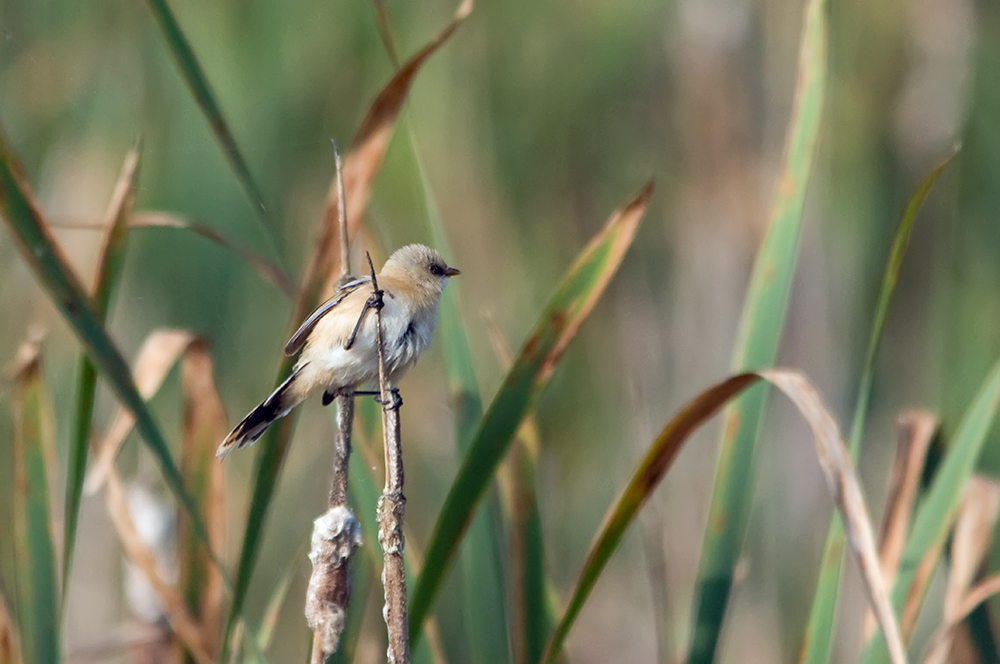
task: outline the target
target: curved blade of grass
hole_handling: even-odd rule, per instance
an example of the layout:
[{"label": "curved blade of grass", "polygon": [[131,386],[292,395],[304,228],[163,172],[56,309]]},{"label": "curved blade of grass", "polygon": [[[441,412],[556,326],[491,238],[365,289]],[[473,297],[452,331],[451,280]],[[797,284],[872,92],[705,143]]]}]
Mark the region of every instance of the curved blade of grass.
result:
[{"label": "curved blade of grass", "polygon": [[[157,462],[166,485],[189,514],[199,537],[207,543],[208,533],[197,513],[197,506],[185,489],[183,479],[171,456],[167,442],[132,380],[128,365],[93,310],[90,300],[50,234],[46,223],[33,199],[21,168],[10,147],[4,132],[0,128],[0,211],[21,255],[81,343],[120,401],[136,417],[136,426]],[[213,562],[222,569],[221,562],[213,551]]]},{"label": "curved blade of grass", "polygon": [[39,361],[39,346],[30,342],[22,349],[20,366],[16,374],[14,469],[15,484],[14,499],[14,545],[21,646],[24,662],[45,664],[61,662],[61,647],[58,605],[60,595],[50,499],[50,480],[53,471],[51,454],[46,449],[53,449],[54,421],[51,404],[42,382]]},{"label": "curved blade of grass", "polygon": [[683,445],[694,431],[716,414],[729,401],[760,380],[756,374],[739,374],[703,391],[679,410],[661,430],[621,495],[606,515],[589,550],[587,558],[565,611],[551,634],[541,662],[551,662],[561,650],[564,640],[594,585],[627,529],[643,505],[669,469]]},{"label": "curved blade of grass", "polygon": [[[933,184],[956,155],[954,151],[922,179],[906,207],[893,240],[876,308],[856,401],[850,436],[849,448],[852,459],[856,459],[859,450],[869,403],[876,358],[890,301],[917,215]],[[840,582],[844,536],[839,516],[834,514],[829,527],[816,590],[799,661],[810,664],[823,664],[829,661],[832,642],[834,615]]]},{"label": "curved blade of grass", "polygon": [[276,286],[290,298],[294,298],[298,291],[291,277],[279,266],[258,255],[245,247],[227,238],[210,227],[168,212],[158,211],[143,211],[131,215],[129,228],[176,228],[190,231],[236,254],[260,276]]},{"label": "curved blade of grass", "polygon": [[[783,328],[795,262],[804,201],[819,133],[827,76],[827,9],[825,0],[809,0],[805,9],[794,110],[789,125],[784,163],[768,229],[755,264],[744,307],[733,364],[734,372],[773,365]],[[767,391],[758,386],[727,408],[720,444],[720,453],[695,589],[694,615],[688,660],[690,664],[709,664],[713,661],[732,584],[733,574],[746,532],[755,484],[755,453],[758,430],[766,404]]]},{"label": "curved blade of grass", "polygon": [[[214,382],[212,361],[205,341],[198,339],[187,346],[182,362],[183,422],[181,467],[189,492],[199,504],[201,515],[209,530],[211,549],[222,551],[225,528],[223,469],[216,459],[215,450],[228,431],[227,420]],[[204,546],[193,534],[187,517],[182,511],[178,516],[178,543],[180,563],[181,586],[188,612],[198,621],[202,635],[202,642],[209,653],[217,653],[221,622],[221,607],[223,591],[223,581],[220,573],[212,564]]]},{"label": "curved blade of grass", "polygon": [[[372,103],[343,162],[343,176],[346,193],[349,237],[355,237],[372,183],[388,145],[396,119],[417,72],[429,56],[453,33],[465,16],[462,12],[466,1],[449,25],[423,49],[416,54],[387,84]],[[295,420],[293,415],[283,418],[278,426],[271,427],[264,437],[255,460],[253,491],[235,583],[232,605],[223,640],[223,659],[228,654],[225,649],[237,616],[241,612],[259,549],[259,542],[276,483],[281,470]],[[319,235],[307,266],[289,326],[294,329],[318,303],[325,284],[339,276],[339,216],[337,209],[339,186],[334,178]],[[276,383],[280,383],[290,372],[294,359],[284,357]]]},{"label": "curved blade of grass", "polygon": [[863,570],[866,589],[880,619],[881,626],[891,634],[890,641],[895,644],[896,663],[905,661],[901,641],[879,568],[874,536],[854,470],[835,423],[812,388],[802,376],[793,372],[777,370],[735,375],[709,388],[687,403],[664,427],[637,468],[621,496],[608,512],[598,532],[566,610],[552,634],[542,661],[551,663],[558,654],[567,634],[603,569],[620,542],[624,533],[671,466],[678,453],[690,435],[728,403],[761,379],[767,380],[780,389],[792,400],[809,424],[814,436],[817,454],[838,510],[842,513],[851,533],[852,549],[858,557]]},{"label": "curved blade of grass", "polygon": [[[500,534],[503,530],[502,511],[495,492],[491,492],[485,508],[474,516],[461,546],[460,559],[462,582],[464,636],[476,662],[483,664],[490,662],[504,663],[512,661],[509,651],[510,636]],[[439,332],[455,414],[456,451],[460,459],[467,454],[483,414],[483,407],[468,340],[459,311],[460,283],[455,282],[443,294],[439,314]],[[427,217],[434,245],[447,256],[451,254],[436,200],[422,156],[412,122],[408,119],[407,126],[415,164],[421,180]],[[387,17],[382,6],[376,3],[376,10],[385,39],[391,39]]]},{"label": "curved blade of grass", "polygon": [[165,0],[147,0],[147,4],[159,25],[169,49],[176,61],[179,69],[195,100],[205,116],[236,176],[251,202],[270,250],[280,262],[281,256],[278,233],[269,217],[261,192],[251,174],[247,163],[239,149],[194,52],[176,19]]},{"label": "curved blade of grass", "polygon": [[[89,357],[85,354],[81,357],[77,377],[77,386],[74,419],[70,444],[65,501],[64,528],[63,574],[61,597],[64,606],[71,573],[80,505],[82,496],[96,388],[97,371]],[[102,243],[94,289],[94,312],[101,323],[105,321],[121,275],[127,239],[127,226],[133,203],[139,154],[138,146],[127,155],[109,205],[105,225],[107,229]]]},{"label": "curved blade of grass", "polygon": [[417,581],[410,605],[410,630],[411,644],[419,641],[423,624],[477,506],[535,396],[547,382],[565,349],[605,289],[631,243],[653,192],[650,182],[632,199],[613,214],[606,225],[584,249],[564,277],[518,356],[490,406],[445,500],[426,554],[425,566]]},{"label": "curved blade of grass", "polygon": [[[899,613],[910,596],[922,597],[926,592],[928,583],[914,584],[919,568],[938,559],[959,508],[964,488],[974,468],[1000,404],[1000,361],[991,370],[965,415],[952,444],[914,518],[914,524],[906,544],[892,593],[893,608]],[[869,643],[861,661],[867,664],[886,661],[885,642],[877,633]]]}]

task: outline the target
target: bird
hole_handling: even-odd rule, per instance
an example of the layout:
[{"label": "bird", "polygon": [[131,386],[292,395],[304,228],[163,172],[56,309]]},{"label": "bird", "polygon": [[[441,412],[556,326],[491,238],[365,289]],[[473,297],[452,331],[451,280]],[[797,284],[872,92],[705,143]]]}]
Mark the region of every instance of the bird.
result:
[{"label": "bird", "polygon": [[[352,393],[361,385],[378,380],[378,356],[374,312],[368,313],[373,290],[371,277],[362,277],[345,283],[334,294],[307,317],[285,346],[284,353],[289,356],[301,353],[289,377],[243,419],[222,442],[215,455],[222,461],[233,450],[250,445],[263,435],[267,428],[313,394],[323,391],[322,403],[327,406],[336,396]],[[388,380],[394,384],[416,361],[419,355],[430,345],[437,322],[437,311],[442,293],[451,277],[460,274],[459,270],[447,265],[439,253],[423,244],[410,244],[398,249],[389,257],[376,277],[378,288],[383,292],[381,318],[384,360]]]}]

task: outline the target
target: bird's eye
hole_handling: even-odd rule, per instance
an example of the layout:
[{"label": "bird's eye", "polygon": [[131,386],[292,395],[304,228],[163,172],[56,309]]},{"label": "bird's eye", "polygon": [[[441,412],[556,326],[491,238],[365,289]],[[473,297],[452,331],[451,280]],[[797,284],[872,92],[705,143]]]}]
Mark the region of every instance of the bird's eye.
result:
[{"label": "bird's eye", "polygon": [[444,276],[445,272],[443,267],[437,263],[432,263],[427,267],[431,273],[436,276]]}]

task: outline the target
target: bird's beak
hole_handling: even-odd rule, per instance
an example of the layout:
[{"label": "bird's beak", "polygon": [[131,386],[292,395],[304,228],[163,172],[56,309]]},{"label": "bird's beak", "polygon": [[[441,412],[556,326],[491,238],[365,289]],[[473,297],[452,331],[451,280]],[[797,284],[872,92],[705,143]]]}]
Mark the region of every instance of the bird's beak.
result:
[{"label": "bird's beak", "polygon": [[448,277],[455,276],[461,274],[460,270],[451,267],[447,267],[444,272],[444,275]]}]

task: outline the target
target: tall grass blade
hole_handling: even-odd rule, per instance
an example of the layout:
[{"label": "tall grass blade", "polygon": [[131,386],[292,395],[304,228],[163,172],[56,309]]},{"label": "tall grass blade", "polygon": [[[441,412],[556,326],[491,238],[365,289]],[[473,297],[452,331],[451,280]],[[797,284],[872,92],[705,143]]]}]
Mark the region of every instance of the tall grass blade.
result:
[{"label": "tall grass blade", "polygon": [[50,503],[51,479],[54,473],[54,414],[41,377],[38,343],[29,342],[22,348],[16,373],[14,468],[14,532],[13,536],[21,645],[24,661],[29,664],[52,664],[62,661],[58,605],[60,596],[52,510]]},{"label": "tall grass blade", "polygon": [[260,223],[261,229],[272,253],[280,262],[281,256],[278,233],[269,217],[261,191],[252,176],[246,161],[239,149],[194,52],[176,19],[165,0],[147,0],[148,5],[162,31],[169,50],[175,59],[178,67],[196,102],[205,116],[229,163],[250,201]]},{"label": "tall grass blade", "polygon": [[566,636],[590,592],[628,527],[668,471],[681,448],[692,433],[722,408],[761,379],[765,379],[784,392],[808,422],[813,433],[817,455],[838,510],[848,525],[852,546],[862,568],[865,586],[883,629],[889,634],[897,664],[906,661],[897,627],[889,602],[888,593],[880,573],[873,531],[854,470],[836,425],[816,393],[802,376],[793,372],[776,370],[733,376],[707,389],[685,405],[662,429],[619,498],[609,511],[599,529],[567,608],[552,634],[542,661],[551,663],[558,654]]},{"label": "tall grass blade", "polygon": [[[94,311],[89,298],[51,236],[4,133],[0,129],[0,211],[20,253],[86,350],[97,368],[104,376],[120,401],[135,416],[137,429],[158,463],[165,483],[190,516],[199,537],[208,542],[208,533],[197,512],[197,506],[185,489],[183,479],[171,456],[166,440],[133,382],[127,364]],[[213,560],[221,568],[221,561],[213,554]]]},{"label": "tall grass blade", "polygon": [[561,281],[555,293],[523,347],[485,415],[442,508],[426,553],[425,566],[418,579],[410,604],[410,642],[419,642],[423,622],[427,617],[449,566],[484,494],[534,398],[547,382],[564,351],[606,287],[630,245],[653,192],[650,182],[632,199],[613,214],[606,225],[583,250]]},{"label": "tall grass blade", "polygon": [[[733,364],[734,372],[770,366],[774,363],[784,323],[797,249],[803,206],[820,128],[827,73],[827,8],[825,0],[809,0],[806,6],[793,113],[789,124],[784,164],[773,205],[769,227],[755,264],[744,307]],[[767,390],[759,386],[728,407],[724,420],[720,452],[695,588],[694,619],[688,657],[690,664],[709,664],[713,661],[732,584],[733,573],[746,532],[755,484],[755,453],[758,430],[766,403]]]},{"label": "tall grass blade", "polygon": [[[485,508],[475,515],[463,542],[460,553],[465,634],[474,659],[478,663],[511,661],[508,644],[510,639],[506,602],[507,597],[502,559],[500,534],[503,526],[500,507],[495,492],[491,492]],[[468,340],[459,312],[460,284],[456,282],[443,294],[439,314],[439,331],[455,412],[456,451],[460,459],[467,454],[483,414],[483,408]],[[420,176],[431,235],[438,250],[450,255],[443,224],[411,121],[408,128],[415,162]]]},{"label": "tall grass blade", "polygon": [[[963,493],[984,444],[1000,403],[1000,361],[992,369],[965,415],[949,450],[917,511],[911,532],[906,544],[892,593],[893,607],[899,613],[910,596],[923,597],[927,590],[926,583],[915,584],[919,568],[937,560],[959,509]],[[886,661],[886,647],[881,635],[877,634],[869,642],[861,661],[867,664]]]},{"label": "tall grass blade", "polygon": [[[79,512],[83,489],[96,389],[97,370],[89,357],[83,353],[78,370],[75,409],[69,453],[64,514],[64,538],[62,592],[62,604],[64,604],[71,574]],[[100,250],[97,273],[93,294],[94,313],[102,324],[106,320],[121,274],[126,246],[128,221],[133,205],[139,150],[138,146],[127,155],[107,212],[105,224],[106,230]]]},{"label": "tall grass blade", "polygon": [[519,661],[530,664],[541,661],[546,642],[553,627],[554,620],[547,597],[548,583],[544,565],[544,551],[542,525],[535,486],[536,480],[537,458],[522,440],[517,443],[512,460],[515,491],[513,497],[514,509],[511,531],[517,535],[512,537],[512,557],[517,563],[512,562],[512,567],[520,573],[516,576],[512,573],[515,588],[514,594],[518,599],[515,608],[518,614],[517,638],[515,642],[520,646]]},{"label": "tall grass blade", "polygon": [[[400,110],[416,74],[422,65],[455,30],[467,14],[466,5],[471,9],[471,2],[465,1],[450,24],[410,60],[386,85],[372,103],[343,162],[343,173],[349,234],[352,239],[360,226],[361,214],[368,200],[372,182],[382,161]],[[264,524],[294,425],[295,417],[289,415],[265,434],[255,461],[253,490],[235,582],[233,600],[223,639],[224,648],[230,641],[230,635],[243,604],[256,561]],[[322,293],[339,275],[339,222],[337,210],[339,188],[334,177],[314,251],[309,259],[289,327],[294,330],[317,304]],[[288,375],[294,362],[293,358],[283,358],[276,385]]]},{"label": "tall grass blade", "polygon": [[[855,405],[850,436],[849,448],[852,459],[856,459],[860,446],[871,393],[875,363],[890,302],[918,213],[932,186],[954,157],[952,153],[923,178],[906,206],[892,243],[875,312]],[[839,517],[835,513],[829,527],[816,589],[800,657],[801,662],[811,664],[823,664],[829,660],[833,634],[833,623],[842,567],[843,531]]]}]

